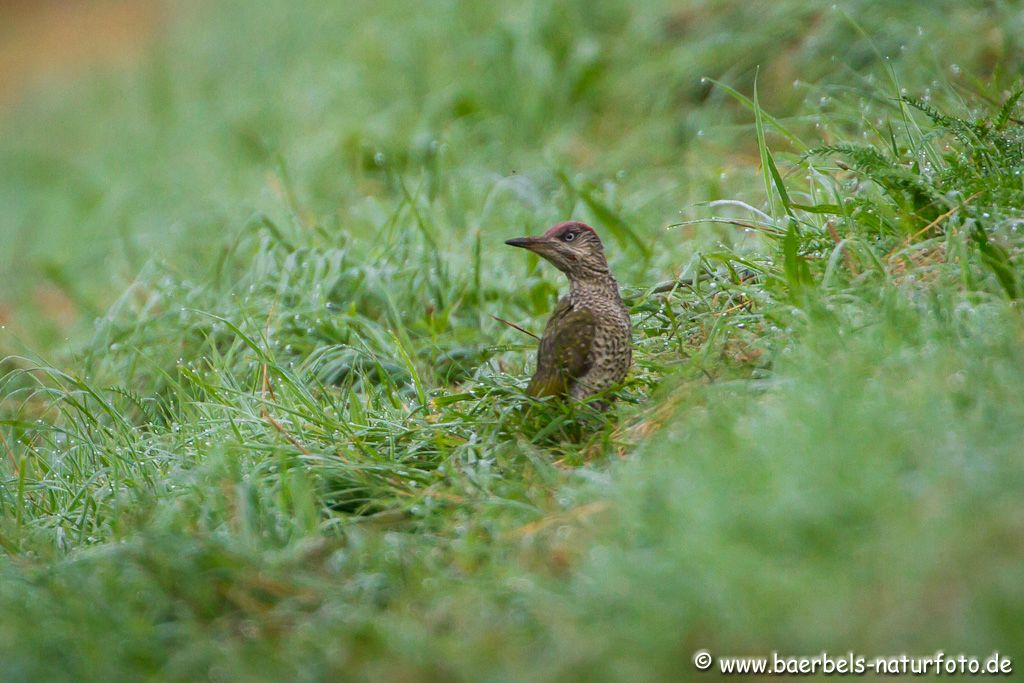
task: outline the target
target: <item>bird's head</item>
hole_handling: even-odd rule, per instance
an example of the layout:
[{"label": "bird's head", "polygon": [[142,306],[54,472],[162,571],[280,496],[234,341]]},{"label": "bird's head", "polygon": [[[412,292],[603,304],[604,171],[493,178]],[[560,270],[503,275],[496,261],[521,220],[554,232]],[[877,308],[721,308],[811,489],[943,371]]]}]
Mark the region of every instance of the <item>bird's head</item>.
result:
[{"label": "bird's head", "polygon": [[591,226],[578,222],[564,222],[553,226],[542,235],[507,240],[506,244],[527,249],[548,260],[571,279],[584,279],[606,275],[609,271],[601,240]]}]

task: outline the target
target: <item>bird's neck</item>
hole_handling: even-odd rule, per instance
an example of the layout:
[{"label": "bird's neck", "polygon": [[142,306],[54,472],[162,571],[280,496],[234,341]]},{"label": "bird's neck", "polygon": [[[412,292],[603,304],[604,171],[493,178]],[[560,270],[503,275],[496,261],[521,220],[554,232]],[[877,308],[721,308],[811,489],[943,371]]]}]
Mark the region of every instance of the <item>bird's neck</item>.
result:
[{"label": "bird's neck", "polygon": [[608,270],[601,273],[596,273],[584,278],[570,278],[570,301],[575,304],[597,299],[608,299],[619,300],[620,296],[617,282]]}]

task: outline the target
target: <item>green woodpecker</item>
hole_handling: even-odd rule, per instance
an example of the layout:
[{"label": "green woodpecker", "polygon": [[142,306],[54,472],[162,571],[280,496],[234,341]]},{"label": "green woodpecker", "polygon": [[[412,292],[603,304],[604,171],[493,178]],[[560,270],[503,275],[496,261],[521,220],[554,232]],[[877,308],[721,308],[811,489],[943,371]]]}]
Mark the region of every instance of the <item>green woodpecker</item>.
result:
[{"label": "green woodpecker", "polygon": [[584,399],[601,392],[622,380],[630,369],[632,356],[631,325],[629,313],[621,298],[617,282],[610,271],[601,241],[592,227],[579,222],[565,222],[554,226],[541,236],[510,239],[505,244],[530,250],[550,262],[568,277],[570,285],[569,293],[561,298],[547,324],[539,345],[536,370],[526,391],[531,397],[566,396],[575,399]]}]

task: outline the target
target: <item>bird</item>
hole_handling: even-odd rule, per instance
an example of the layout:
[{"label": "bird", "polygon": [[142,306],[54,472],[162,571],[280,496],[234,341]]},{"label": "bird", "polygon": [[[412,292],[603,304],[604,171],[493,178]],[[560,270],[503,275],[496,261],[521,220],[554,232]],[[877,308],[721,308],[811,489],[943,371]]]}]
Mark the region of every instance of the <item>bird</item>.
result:
[{"label": "bird", "polygon": [[540,340],[537,355],[537,366],[526,391],[529,396],[540,398],[551,396],[585,401],[624,380],[632,364],[632,330],[629,312],[621,297],[618,284],[609,268],[602,243],[594,228],[582,222],[570,221],[556,224],[542,235],[509,239],[504,244],[526,249],[544,258],[566,275],[570,284],[569,293],[559,299]]}]

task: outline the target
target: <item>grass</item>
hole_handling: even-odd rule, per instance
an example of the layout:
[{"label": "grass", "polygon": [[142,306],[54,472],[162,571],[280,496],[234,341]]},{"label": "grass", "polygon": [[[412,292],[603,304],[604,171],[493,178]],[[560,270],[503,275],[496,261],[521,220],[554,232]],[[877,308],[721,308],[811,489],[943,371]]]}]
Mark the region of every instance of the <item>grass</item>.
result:
[{"label": "grass", "polygon": [[[1024,129],[1019,87],[1019,14],[1009,2],[943,9],[849,1],[830,11],[784,1],[759,10],[744,3],[530,3],[521,7],[392,1],[325,9],[317,3],[220,4],[187,14],[134,70],[94,78],[68,92],[41,93],[4,119],[1,233],[18,245],[5,263],[0,398],[0,672],[4,679],[166,679],[676,679],[699,647],[723,654],[847,652],[1010,654],[1024,638],[1021,568],[1024,329],[1020,315]],[[552,403],[528,406],[522,395],[534,342],[491,316],[538,331],[562,283],[550,269],[500,242],[571,216],[597,225],[635,317],[636,367],[608,415]]]}]

